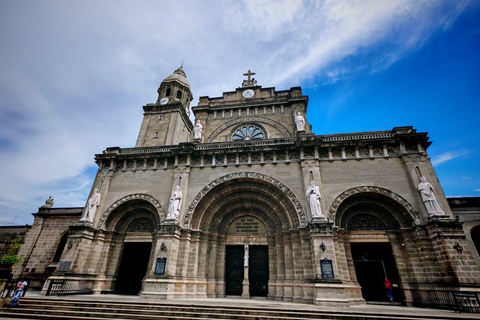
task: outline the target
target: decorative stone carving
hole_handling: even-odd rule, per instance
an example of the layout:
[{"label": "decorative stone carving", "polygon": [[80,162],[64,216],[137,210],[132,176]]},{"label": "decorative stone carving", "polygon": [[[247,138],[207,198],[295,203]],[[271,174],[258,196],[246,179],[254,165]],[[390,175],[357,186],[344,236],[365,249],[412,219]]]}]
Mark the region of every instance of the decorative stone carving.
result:
[{"label": "decorative stone carving", "polygon": [[319,187],[315,185],[314,181],[311,181],[311,185],[307,188],[306,195],[308,202],[309,203],[312,215],[312,218],[322,218],[324,217],[321,211],[321,206],[320,202],[321,198]]},{"label": "decorative stone carving", "polygon": [[163,220],[165,216],[163,207],[156,199],[148,195],[144,194],[134,194],[123,197],[114,203],[103,213],[101,218],[96,228],[100,228],[104,227],[104,224],[109,215],[117,208],[123,204],[129,201],[136,200],[142,200],[146,201],[150,203],[157,209],[157,213],[160,218],[159,221]]},{"label": "decorative stone carving", "polygon": [[256,117],[243,117],[239,118],[226,122],[213,131],[208,138],[206,142],[213,142],[219,134],[228,128],[237,125],[241,123],[264,123],[270,125],[274,127],[279,131],[280,131],[284,138],[288,138],[291,137],[291,133],[280,123],[270,119],[262,117],[254,116]]},{"label": "decorative stone carving", "polygon": [[194,134],[193,139],[196,140],[200,140],[202,135],[203,126],[200,121],[201,120],[197,120],[193,132]]},{"label": "decorative stone carving", "polygon": [[413,222],[415,216],[419,215],[418,214],[417,210],[407,201],[399,195],[389,190],[380,187],[372,186],[362,186],[349,189],[340,194],[333,202],[329,209],[329,218],[334,222],[337,212],[337,210],[341,203],[348,197],[355,194],[360,193],[375,193],[384,195],[399,203],[407,212],[409,212]]},{"label": "decorative stone carving", "polygon": [[420,226],[425,224],[424,223],[420,216],[417,213],[417,216],[415,217],[414,224],[412,225],[416,226]]},{"label": "decorative stone carving", "polygon": [[439,216],[444,216],[446,215],[438,203],[434,194],[434,189],[431,184],[427,182],[425,177],[421,177],[417,188],[421,195],[423,201],[428,213],[430,218],[433,218]]},{"label": "decorative stone carving", "polygon": [[138,218],[132,221],[127,228],[126,232],[153,232],[155,229],[154,223],[148,218],[144,217],[140,218]]},{"label": "decorative stone carving", "polygon": [[374,216],[369,214],[360,214],[353,216],[348,222],[347,229],[350,230],[384,230],[386,229],[384,224],[381,220]]},{"label": "decorative stone carving", "polygon": [[54,203],[53,199],[50,195],[49,197],[45,202],[45,204],[41,206],[41,208],[45,208],[48,209],[52,207]]},{"label": "decorative stone carving", "polygon": [[97,187],[94,191],[93,195],[89,198],[86,205],[81,218],[80,221],[84,221],[93,222],[93,221],[96,211],[97,208],[100,203],[101,196]]},{"label": "decorative stone carving", "polygon": [[167,220],[178,220],[178,218],[180,211],[181,203],[183,196],[179,185],[177,185],[172,192],[172,194],[170,200],[168,211]]},{"label": "decorative stone carving", "polygon": [[296,111],[295,119],[294,119],[296,126],[297,131],[300,132],[306,131],[305,130],[305,120],[303,116],[301,115],[299,111]]},{"label": "decorative stone carving", "polygon": [[224,182],[235,179],[242,178],[253,178],[263,180],[268,182],[280,189],[289,199],[295,208],[298,219],[297,221],[293,220],[294,223],[299,222],[300,227],[304,227],[307,226],[307,217],[303,208],[300,202],[294,193],[288,187],[278,180],[265,174],[253,172],[237,172],[219,178],[211,182],[206,186],[194,197],[185,214],[182,225],[186,228],[188,228],[191,220],[192,215],[201,199],[211,190],[218,185]]}]

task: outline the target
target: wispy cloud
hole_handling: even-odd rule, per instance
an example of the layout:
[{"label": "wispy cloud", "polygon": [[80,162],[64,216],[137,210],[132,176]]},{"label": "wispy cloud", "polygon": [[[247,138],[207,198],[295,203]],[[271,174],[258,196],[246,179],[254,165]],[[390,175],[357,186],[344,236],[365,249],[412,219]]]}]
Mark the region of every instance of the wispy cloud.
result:
[{"label": "wispy cloud", "polygon": [[431,163],[432,161],[433,166],[437,166],[448,161],[461,157],[468,154],[470,152],[467,150],[462,150],[464,149],[460,150],[454,151],[449,151],[439,155],[432,158]]}]

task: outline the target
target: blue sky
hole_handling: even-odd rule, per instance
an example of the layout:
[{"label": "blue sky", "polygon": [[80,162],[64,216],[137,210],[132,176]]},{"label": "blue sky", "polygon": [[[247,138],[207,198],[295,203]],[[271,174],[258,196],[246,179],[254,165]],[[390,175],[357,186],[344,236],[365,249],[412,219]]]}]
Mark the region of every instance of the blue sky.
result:
[{"label": "blue sky", "polygon": [[478,149],[480,114],[480,1],[357,0],[339,1],[294,0],[112,1],[14,1],[0,0],[0,164],[0,225],[33,223],[32,213],[51,195],[55,200],[55,207],[84,206],[96,171],[94,155],[111,146],[134,147],[142,117],[142,106],[155,101],[158,84],[183,62],[194,96],[194,106],[200,96],[219,96],[240,86],[245,72],[249,69],[255,72],[259,85],[283,90],[299,85],[310,98],[307,117],[316,134],[326,134],[391,129],[396,126],[414,126],[419,132],[428,132],[433,143],[428,151],[446,196],[480,196],[480,153]]}]

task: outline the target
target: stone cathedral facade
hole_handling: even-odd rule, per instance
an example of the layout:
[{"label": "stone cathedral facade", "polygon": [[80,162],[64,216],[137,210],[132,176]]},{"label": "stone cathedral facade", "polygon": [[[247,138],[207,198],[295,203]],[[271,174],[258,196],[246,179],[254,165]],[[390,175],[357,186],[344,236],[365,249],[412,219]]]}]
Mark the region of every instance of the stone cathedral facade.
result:
[{"label": "stone cathedral facade", "polygon": [[[427,149],[431,143],[427,135],[411,127],[398,127],[384,131],[323,135],[315,135],[306,117],[308,100],[299,86],[280,91],[259,86],[249,70],[241,87],[217,97],[201,96],[196,106],[190,107],[193,97],[184,69],[180,67],[163,81],[158,90],[158,100],[143,107],[144,116],[135,148],[110,147],[95,156],[98,170],[86,208],[55,208],[48,203],[35,214],[35,221],[20,252],[24,262],[16,266],[15,273],[27,275],[46,294],[57,280],[66,278],[97,293],[134,293],[150,299],[176,299],[239,296],[246,298],[261,296],[270,299],[328,305],[347,306],[386,299],[383,283],[386,276],[392,283],[395,301],[412,302],[412,284],[427,282],[455,283],[461,286],[478,287],[480,276],[478,253],[466,237],[461,222],[455,219],[427,154]],[[190,121],[190,109],[196,121]]]}]

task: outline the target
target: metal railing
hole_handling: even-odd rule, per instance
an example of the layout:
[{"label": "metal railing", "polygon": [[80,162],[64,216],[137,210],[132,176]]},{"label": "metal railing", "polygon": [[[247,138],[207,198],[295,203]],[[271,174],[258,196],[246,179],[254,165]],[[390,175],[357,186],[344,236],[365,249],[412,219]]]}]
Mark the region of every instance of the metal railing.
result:
[{"label": "metal railing", "polygon": [[96,276],[95,275],[77,274],[72,274],[68,273],[66,274],[52,276],[46,281],[50,281],[49,282],[46,294],[48,296],[59,296],[71,294],[93,294],[93,287]]},{"label": "metal railing", "polygon": [[407,283],[411,293],[414,306],[427,307],[452,310],[460,312],[480,313],[480,306],[479,293],[472,291],[466,291],[457,285],[441,283]]}]

